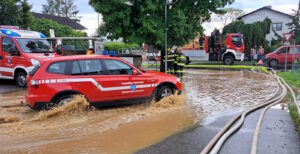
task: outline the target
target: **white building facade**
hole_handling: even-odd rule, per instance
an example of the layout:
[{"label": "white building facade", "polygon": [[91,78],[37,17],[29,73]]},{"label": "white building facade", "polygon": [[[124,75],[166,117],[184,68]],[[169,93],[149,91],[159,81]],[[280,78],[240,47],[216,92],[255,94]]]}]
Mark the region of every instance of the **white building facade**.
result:
[{"label": "white building facade", "polygon": [[277,38],[274,32],[275,31],[278,35],[283,36],[283,33],[287,33],[290,32],[289,26],[287,26],[287,24],[292,22],[292,16],[288,14],[274,10],[270,7],[272,6],[268,6],[264,7],[249,13],[242,16],[237,19],[245,22],[245,24],[250,24],[256,22],[262,21],[267,18],[271,19],[272,23],[270,29],[270,34],[267,35],[266,38],[269,42],[269,45],[271,45],[271,40],[274,39],[276,40]]}]

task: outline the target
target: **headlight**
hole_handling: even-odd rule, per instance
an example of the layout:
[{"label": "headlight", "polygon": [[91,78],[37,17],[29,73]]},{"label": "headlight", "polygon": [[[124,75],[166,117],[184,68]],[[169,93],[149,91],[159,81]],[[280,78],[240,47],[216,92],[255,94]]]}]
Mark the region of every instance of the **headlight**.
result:
[{"label": "headlight", "polygon": [[40,63],[38,60],[32,59],[31,58],[31,62],[33,66],[37,66],[41,64]]},{"label": "headlight", "polygon": [[180,78],[177,77],[177,82],[180,82],[181,81]]}]

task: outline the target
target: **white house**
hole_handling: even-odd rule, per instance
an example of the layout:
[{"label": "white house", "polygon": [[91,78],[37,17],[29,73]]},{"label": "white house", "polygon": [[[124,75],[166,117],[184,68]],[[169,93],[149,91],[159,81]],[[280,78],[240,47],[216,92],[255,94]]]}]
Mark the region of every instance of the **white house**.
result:
[{"label": "white house", "polygon": [[271,19],[272,23],[270,29],[270,34],[267,35],[266,38],[269,42],[270,46],[271,44],[272,37],[274,39],[277,39],[274,32],[273,33],[273,29],[278,35],[283,36],[283,33],[287,33],[291,31],[287,25],[285,25],[291,22],[292,22],[292,16],[288,14],[278,11],[272,9],[271,6],[265,6],[254,11],[239,17],[238,16],[238,20],[242,20],[243,21],[247,24],[250,24],[255,22],[262,21],[266,18],[267,18]]}]

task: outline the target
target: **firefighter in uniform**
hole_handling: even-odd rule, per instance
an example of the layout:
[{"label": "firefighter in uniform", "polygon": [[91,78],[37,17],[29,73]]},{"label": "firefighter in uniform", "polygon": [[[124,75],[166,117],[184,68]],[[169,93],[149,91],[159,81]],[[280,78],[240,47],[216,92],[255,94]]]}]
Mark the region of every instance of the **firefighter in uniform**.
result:
[{"label": "firefighter in uniform", "polygon": [[184,54],[183,54],[181,50],[179,50],[178,55],[176,60],[177,62],[178,67],[177,74],[178,77],[182,77],[183,76],[183,72],[184,66],[186,62],[186,58]]},{"label": "firefighter in uniform", "polygon": [[177,62],[178,52],[179,48],[178,47],[174,50],[173,57],[173,61],[174,59],[173,66],[173,75],[177,75],[178,67]]},{"label": "firefighter in uniform", "polygon": [[167,73],[172,74],[173,74],[173,68],[174,60],[173,55],[175,54],[172,53],[170,48],[168,48],[167,64]]}]

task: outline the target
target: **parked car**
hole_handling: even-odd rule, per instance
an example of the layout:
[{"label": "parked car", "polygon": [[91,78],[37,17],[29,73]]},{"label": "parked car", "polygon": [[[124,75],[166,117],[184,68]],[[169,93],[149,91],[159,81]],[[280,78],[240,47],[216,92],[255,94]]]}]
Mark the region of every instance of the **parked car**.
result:
[{"label": "parked car", "polygon": [[[298,61],[299,63],[300,61],[300,45],[292,45],[288,46],[282,46],[278,48],[278,49],[273,52],[266,55],[265,54],[264,63],[271,67],[277,67],[282,64],[285,64],[286,54],[286,50],[288,51],[287,56],[287,63],[290,64],[293,62],[293,59]],[[295,53],[296,54],[293,54],[293,50]],[[293,57],[294,55],[294,59]],[[295,48],[295,51],[294,50]]]},{"label": "parked car", "polygon": [[48,108],[54,105],[62,105],[74,95],[79,94],[84,95],[91,104],[107,106],[108,105],[113,105],[117,103],[125,104],[154,97],[157,102],[162,98],[167,97],[173,94],[176,89],[180,95],[182,88],[179,78],[168,74],[158,72],[150,71],[143,72],[136,68],[134,66],[120,58],[114,57],[95,55],[90,56],[64,56],[46,60],[34,68],[27,77],[28,91],[25,97],[29,106],[35,109],[39,109]]}]

